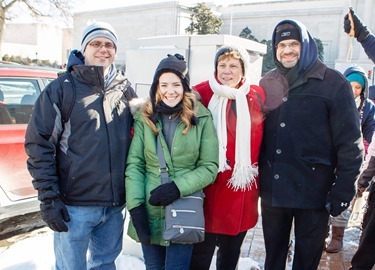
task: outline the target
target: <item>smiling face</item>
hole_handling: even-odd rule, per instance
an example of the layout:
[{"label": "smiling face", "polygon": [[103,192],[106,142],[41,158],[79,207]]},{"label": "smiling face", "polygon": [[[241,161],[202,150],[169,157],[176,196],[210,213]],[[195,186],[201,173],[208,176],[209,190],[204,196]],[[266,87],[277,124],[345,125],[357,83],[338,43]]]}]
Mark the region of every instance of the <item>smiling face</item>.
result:
[{"label": "smiling face", "polygon": [[228,56],[220,57],[218,62],[217,65],[217,80],[224,85],[234,88],[240,83],[244,74],[241,63],[240,59],[237,59],[229,55]]},{"label": "smiling face", "polygon": [[301,48],[301,43],[297,40],[291,39],[287,39],[289,40],[284,40],[279,42],[276,46],[276,56],[278,61],[286,68],[291,68],[295,66],[298,62],[300,58]]},{"label": "smiling face", "polygon": [[102,66],[104,69],[104,75],[106,75],[110,66],[114,61],[116,52],[115,47],[113,43],[110,39],[103,37],[98,37],[91,40],[87,45],[83,53],[85,58],[85,64],[88,65]]},{"label": "smiling face", "polygon": [[175,73],[171,72],[167,72],[162,74],[159,78],[158,83],[158,93],[161,97],[161,100],[167,105],[172,108],[176,106],[183,98],[184,89],[181,80]]}]

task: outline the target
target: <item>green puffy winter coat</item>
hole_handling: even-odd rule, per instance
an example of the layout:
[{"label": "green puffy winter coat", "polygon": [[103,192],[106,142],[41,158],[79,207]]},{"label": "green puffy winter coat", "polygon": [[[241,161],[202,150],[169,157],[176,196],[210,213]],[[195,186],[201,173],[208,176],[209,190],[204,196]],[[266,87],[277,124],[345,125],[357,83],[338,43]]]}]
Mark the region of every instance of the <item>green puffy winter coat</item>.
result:
[{"label": "green puffy winter coat", "polygon": [[[182,197],[190,194],[205,187],[213,182],[216,176],[218,169],[218,143],[215,129],[210,112],[200,103],[197,103],[198,111],[199,125],[192,125],[186,135],[181,135],[186,125],[182,122],[179,123],[175,132],[170,154],[166,142],[161,132],[159,132],[164,150],[164,154],[170,178],[177,186]],[[151,129],[147,124],[143,116],[137,111],[134,116],[134,136],[132,140],[127,160],[126,173],[126,191],[127,207],[129,211],[134,208],[141,205],[145,205],[147,211],[151,235],[150,239],[152,244],[168,246],[170,241],[165,241],[162,237],[162,233],[164,225],[164,207],[150,205],[148,201],[150,196],[150,192],[161,184],[158,159],[156,145],[156,137]],[[131,220],[130,221],[127,234],[134,240],[139,241],[137,234]],[[159,120],[156,125],[158,130],[163,129]]]}]

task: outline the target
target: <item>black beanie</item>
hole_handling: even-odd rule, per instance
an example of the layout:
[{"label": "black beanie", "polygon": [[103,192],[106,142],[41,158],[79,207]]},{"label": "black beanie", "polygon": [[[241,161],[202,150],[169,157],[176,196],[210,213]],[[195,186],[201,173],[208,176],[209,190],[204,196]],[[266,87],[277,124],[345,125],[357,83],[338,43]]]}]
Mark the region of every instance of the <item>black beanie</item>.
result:
[{"label": "black beanie", "polygon": [[297,40],[301,42],[301,37],[299,29],[297,29],[297,27],[289,23],[285,23],[287,24],[282,24],[277,27],[275,37],[275,45],[284,40],[292,39]]},{"label": "black beanie", "polygon": [[181,80],[183,85],[184,91],[191,91],[190,86],[190,79],[187,66],[183,56],[179,54],[172,55],[168,54],[167,58],[162,59],[156,69],[152,84],[150,90],[149,95],[154,104],[155,100],[155,96],[159,78],[162,74],[167,72],[171,72],[177,75]]},{"label": "black beanie", "polygon": [[[190,79],[187,66],[183,56],[177,53],[173,55],[168,54],[166,58],[162,59],[156,69],[152,84],[150,90],[149,94],[153,109],[155,113],[156,92],[159,80],[159,78],[162,74],[167,72],[171,72],[177,75],[181,79],[184,91],[191,92],[190,83]],[[199,119],[194,115],[191,120],[192,125],[196,125],[199,123]],[[156,114],[150,117],[151,121],[156,122]],[[193,108],[195,105],[193,102]]]}]

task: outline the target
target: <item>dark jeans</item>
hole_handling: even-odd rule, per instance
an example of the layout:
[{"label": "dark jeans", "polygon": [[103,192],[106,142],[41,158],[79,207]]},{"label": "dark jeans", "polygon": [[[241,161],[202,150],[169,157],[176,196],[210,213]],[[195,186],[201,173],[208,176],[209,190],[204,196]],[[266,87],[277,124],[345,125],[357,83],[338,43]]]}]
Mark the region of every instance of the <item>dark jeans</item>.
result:
[{"label": "dark jeans", "polygon": [[351,262],[352,266],[350,269],[355,270],[371,270],[375,263],[375,184],[373,183],[369,193],[368,201],[368,208],[365,214],[363,222],[363,230],[358,248],[358,249],[354,255]]},{"label": "dark jeans", "polygon": [[188,270],[189,268],[190,262],[193,246],[192,244],[170,244],[170,246],[164,247],[166,246],[154,245],[146,246],[142,245],[143,254],[146,266],[146,270]]},{"label": "dark jeans", "polygon": [[193,253],[190,266],[190,270],[209,270],[211,262],[216,246],[218,247],[217,253],[216,270],[233,270],[237,269],[237,266],[240,255],[241,247],[243,241],[246,235],[247,231],[238,234],[234,236],[228,235],[205,233],[205,241],[197,244],[194,244]]},{"label": "dark jeans", "polygon": [[325,208],[318,210],[302,209],[284,208],[268,206],[262,202],[261,204],[262,224],[266,250],[265,270],[284,270],[286,266],[287,255],[288,251],[288,246],[290,242],[290,233],[293,220],[294,220],[295,244],[295,251],[292,270],[314,270],[318,268],[324,245],[329,215]]}]

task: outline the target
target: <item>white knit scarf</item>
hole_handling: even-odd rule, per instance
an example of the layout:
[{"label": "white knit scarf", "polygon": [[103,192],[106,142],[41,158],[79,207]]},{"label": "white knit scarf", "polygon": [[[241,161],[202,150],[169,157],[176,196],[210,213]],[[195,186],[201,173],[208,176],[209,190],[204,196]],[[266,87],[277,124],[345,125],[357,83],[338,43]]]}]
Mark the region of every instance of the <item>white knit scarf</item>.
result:
[{"label": "white knit scarf", "polygon": [[250,85],[245,83],[238,89],[219,84],[213,75],[209,80],[209,84],[214,93],[209,103],[208,107],[212,114],[218,137],[219,145],[219,173],[232,168],[226,163],[227,139],[227,134],[226,111],[228,99],[236,99],[236,116],[237,114],[236,129],[235,156],[235,164],[232,175],[227,184],[230,187],[236,191],[240,189],[241,191],[250,190],[253,184],[256,186],[256,178],[258,175],[258,168],[257,164],[252,165],[251,158],[251,145],[250,141],[251,137],[251,120],[246,96],[250,90]]}]

